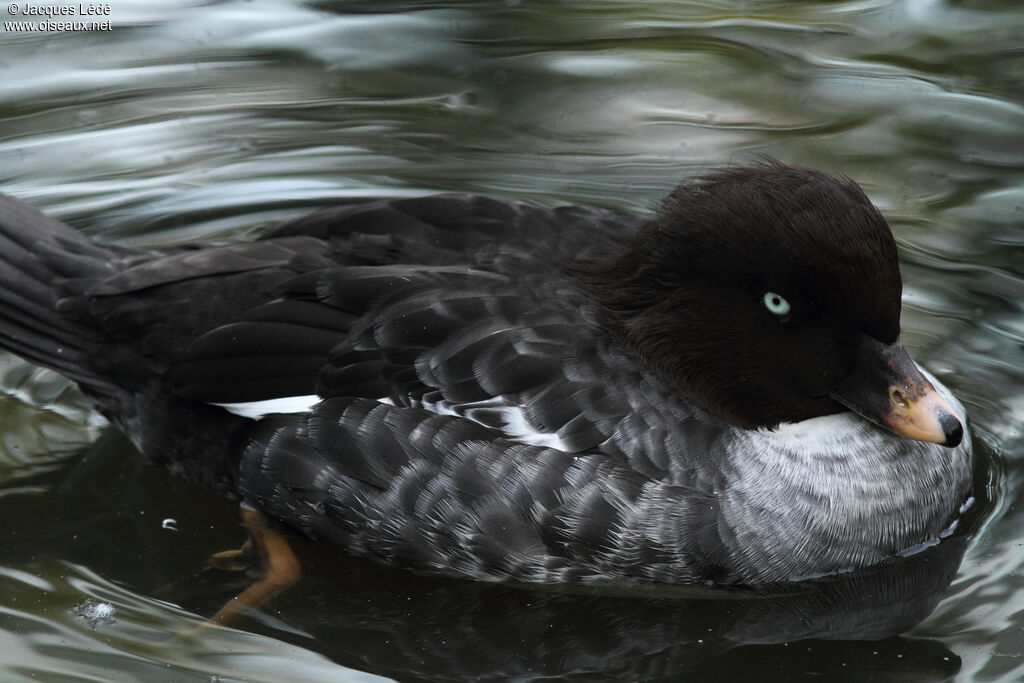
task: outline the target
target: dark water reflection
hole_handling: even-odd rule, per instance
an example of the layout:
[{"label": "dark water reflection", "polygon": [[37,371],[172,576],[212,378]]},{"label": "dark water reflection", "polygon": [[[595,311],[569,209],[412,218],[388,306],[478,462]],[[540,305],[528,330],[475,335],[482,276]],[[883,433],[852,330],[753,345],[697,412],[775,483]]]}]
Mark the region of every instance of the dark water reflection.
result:
[{"label": "dark water reflection", "polygon": [[[371,680],[364,671],[402,679],[542,677],[744,679],[838,678],[995,680],[1021,676],[1024,474],[1024,15],[1009,4],[977,1],[739,2],[358,2],[115,0],[112,32],[0,33],[0,188],[101,237],[139,244],[245,239],[288,217],[327,203],[443,191],[471,191],[552,203],[580,202],[644,212],[681,177],[713,165],[764,154],[849,175],[861,182],[895,227],[904,273],[904,341],[967,404],[976,437],[988,445],[979,467],[978,504],[952,541],[867,576],[847,576],[787,594],[611,589],[579,594],[468,584],[386,570],[308,546],[306,580],[242,627],[178,639],[231,595],[230,577],[193,576],[207,554],[239,544],[236,507],[143,465],[124,442],[107,434],[91,447],[102,426],[66,381],[0,354],[0,660],[0,679],[76,675],[123,680]],[[89,624],[73,610],[90,604],[115,606],[114,622]]]}]

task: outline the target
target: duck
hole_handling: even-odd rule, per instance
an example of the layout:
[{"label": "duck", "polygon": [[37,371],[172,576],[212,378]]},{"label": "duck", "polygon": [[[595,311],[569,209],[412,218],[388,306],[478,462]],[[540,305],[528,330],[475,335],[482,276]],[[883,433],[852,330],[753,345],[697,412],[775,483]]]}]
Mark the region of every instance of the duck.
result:
[{"label": "duck", "polygon": [[793,582],[871,567],[934,545],[950,534],[971,497],[972,447],[963,406],[936,378],[916,365],[899,339],[902,283],[896,242],[886,220],[854,180],[768,160],[720,168],[682,182],[647,216],[574,205],[553,207],[466,194],[446,194],[328,207],[286,223],[254,241],[145,250],[97,241],[9,196],[0,197],[0,347],[68,377],[151,463],[240,501],[251,542],[219,558],[228,565],[244,553],[261,557],[266,577],[254,596],[273,594],[300,574],[288,540],[298,536],[393,566],[478,580],[544,583],[625,581],[742,586]]}]

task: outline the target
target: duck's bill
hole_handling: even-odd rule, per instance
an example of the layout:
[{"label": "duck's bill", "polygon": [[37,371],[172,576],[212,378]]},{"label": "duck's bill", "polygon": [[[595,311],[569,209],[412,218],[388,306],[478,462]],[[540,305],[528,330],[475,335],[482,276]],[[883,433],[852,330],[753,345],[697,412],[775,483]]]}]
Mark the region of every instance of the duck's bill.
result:
[{"label": "duck's bill", "polygon": [[920,371],[903,346],[898,341],[888,346],[868,336],[863,336],[857,364],[853,372],[832,396],[835,400],[869,420],[907,438],[955,447],[962,441],[963,427],[954,410]]}]

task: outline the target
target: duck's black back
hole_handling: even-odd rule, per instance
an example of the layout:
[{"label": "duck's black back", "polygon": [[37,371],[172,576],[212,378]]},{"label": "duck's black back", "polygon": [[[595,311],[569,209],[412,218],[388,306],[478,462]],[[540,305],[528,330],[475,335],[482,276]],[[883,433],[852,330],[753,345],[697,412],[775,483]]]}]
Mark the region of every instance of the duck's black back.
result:
[{"label": "duck's black back", "polygon": [[[564,355],[581,353],[565,342],[591,333],[580,329],[586,301],[563,270],[573,260],[612,248],[639,228],[641,219],[619,213],[579,207],[546,208],[467,195],[444,195],[325,209],[289,223],[253,243],[144,252],[97,244],[8,197],[0,206],[0,233],[7,242],[0,278],[7,296],[0,313],[5,323],[0,341],[15,352],[74,378],[151,459],[210,486],[232,489],[237,461],[205,463],[203,454],[218,437],[194,441],[220,409],[210,403],[235,404],[307,395],[385,399],[401,405],[441,404],[448,410],[532,389],[525,416],[533,431],[557,433],[576,450],[604,440],[622,411],[602,404],[602,397],[563,377]],[[250,423],[228,414],[214,429],[242,441]],[[500,404],[471,409],[478,423],[499,427],[504,419]],[[184,423],[192,437],[182,449],[173,435]]]}]

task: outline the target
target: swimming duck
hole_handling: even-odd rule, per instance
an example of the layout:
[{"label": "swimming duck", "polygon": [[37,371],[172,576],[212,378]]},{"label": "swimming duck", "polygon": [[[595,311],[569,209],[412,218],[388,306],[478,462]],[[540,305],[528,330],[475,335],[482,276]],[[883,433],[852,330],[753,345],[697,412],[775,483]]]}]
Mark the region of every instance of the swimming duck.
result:
[{"label": "swimming duck", "polygon": [[[916,366],[900,342],[901,282],[896,245],[884,218],[854,182],[809,169],[768,162],[720,170],[679,185],[650,218],[579,206],[550,208],[477,196],[442,195],[322,209],[248,243],[145,251],[96,242],[10,197],[0,199],[0,346],[70,377],[151,461],[198,483],[238,497],[265,547],[292,533],[395,565],[480,579],[549,582],[611,579],[748,584],[794,581],[869,566],[934,543],[951,531],[969,494],[972,450],[963,408],[944,386]],[[286,584],[298,569],[286,561],[267,571]]]}]

